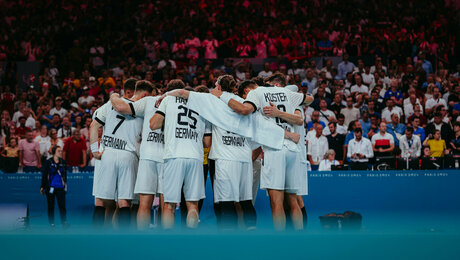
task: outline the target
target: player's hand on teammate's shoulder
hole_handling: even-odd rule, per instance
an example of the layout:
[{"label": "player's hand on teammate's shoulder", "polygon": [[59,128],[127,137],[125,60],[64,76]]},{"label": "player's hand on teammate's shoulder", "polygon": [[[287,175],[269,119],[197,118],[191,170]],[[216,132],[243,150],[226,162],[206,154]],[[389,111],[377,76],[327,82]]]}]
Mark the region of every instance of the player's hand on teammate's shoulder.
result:
[{"label": "player's hand on teammate's shoulder", "polygon": [[103,152],[97,152],[93,153],[93,157],[98,160],[101,160],[101,158],[105,150],[101,151]]},{"label": "player's hand on teammate's shoulder", "polygon": [[156,107],[158,108],[160,105],[162,101],[167,95],[168,94],[164,94],[162,95],[161,95],[159,99],[156,101],[155,106]]},{"label": "player's hand on teammate's shoulder", "polygon": [[266,116],[273,117],[279,117],[280,113],[280,110],[271,102],[270,101],[270,106],[267,106],[263,108],[263,111]]},{"label": "player's hand on teammate's shoulder", "polygon": [[219,98],[220,98],[220,97],[222,94],[223,93],[220,87],[221,86],[216,86],[211,92],[211,94]]},{"label": "player's hand on teammate's shoulder", "polygon": [[110,98],[112,101],[112,98],[120,98],[120,95],[117,93],[112,93],[114,94],[111,94]]}]

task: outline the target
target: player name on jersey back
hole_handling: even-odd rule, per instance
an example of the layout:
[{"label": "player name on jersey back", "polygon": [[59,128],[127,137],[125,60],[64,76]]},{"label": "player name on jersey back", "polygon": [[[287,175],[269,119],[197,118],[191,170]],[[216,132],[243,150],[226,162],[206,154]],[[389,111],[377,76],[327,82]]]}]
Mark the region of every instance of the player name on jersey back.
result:
[{"label": "player name on jersey back", "polygon": [[117,138],[110,136],[104,135],[102,138],[101,142],[104,147],[108,147],[121,150],[125,150],[126,149],[127,141]]}]

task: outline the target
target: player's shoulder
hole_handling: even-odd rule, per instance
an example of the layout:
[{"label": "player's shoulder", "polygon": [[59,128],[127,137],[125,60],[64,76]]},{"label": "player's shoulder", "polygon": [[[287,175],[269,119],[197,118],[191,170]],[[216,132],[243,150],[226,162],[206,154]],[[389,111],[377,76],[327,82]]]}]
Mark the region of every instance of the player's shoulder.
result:
[{"label": "player's shoulder", "polygon": [[239,96],[234,94],[235,93],[229,93],[231,94],[231,98],[237,101],[242,103],[244,100],[244,99]]}]

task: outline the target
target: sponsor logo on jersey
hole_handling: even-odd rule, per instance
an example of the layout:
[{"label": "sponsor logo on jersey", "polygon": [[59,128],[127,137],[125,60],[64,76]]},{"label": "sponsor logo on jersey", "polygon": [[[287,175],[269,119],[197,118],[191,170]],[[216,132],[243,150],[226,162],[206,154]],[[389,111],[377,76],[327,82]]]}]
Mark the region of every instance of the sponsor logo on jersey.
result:
[{"label": "sponsor logo on jersey", "polygon": [[124,150],[127,144],[127,141],[117,138],[109,136],[103,135],[101,144],[102,143],[104,147],[110,147],[115,149]]}]

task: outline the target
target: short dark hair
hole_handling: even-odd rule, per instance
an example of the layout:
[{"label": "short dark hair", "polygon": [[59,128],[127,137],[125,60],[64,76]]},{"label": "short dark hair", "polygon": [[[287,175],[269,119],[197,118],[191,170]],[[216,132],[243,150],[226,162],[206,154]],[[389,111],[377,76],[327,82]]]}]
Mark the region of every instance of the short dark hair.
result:
[{"label": "short dark hair", "polygon": [[242,97],[244,94],[244,90],[252,85],[258,85],[255,81],[251,80],[246,80],[242,82],[241,82],[238,87],[238,96]]},{"label": "short dark hair", "polygon": [[234,76],[228,75],[222,75],[217,78],[216,84],[220,86],[221,86],[222,91],[233,92],[234,87],[236,86],[236,82],[233,77]]},{"label": "short dark hair", "polygon": [[361,128],[358,128],[354,129],[354,131],[355,133],[360,132],[362,133],[362,129]]},{"label": "short dark hair", "polygon": [[51,154],[54,155],[55,155],[55,154],[57,150],[57,148],[61,147],[57,145],[53,145],[55,146],[52,146],[51,150]]},{"label": "short dark hair", "polygon": [[207,87],[203,85],[200,85],[194,88],[195,93],[196,92],[203,93],[210,93],[209,89]]},{"label": "short dark hair", "polygon": [[167,91],[169,91],[177,89],[184,89],[185,87],[185,85],[183,81],[179,79],[173,79],[175,80],[171,80],[167,85]]},{"label": "short dark hair", "polygon": [[123,86],[124,90],[128,90],[135,91],[136,87],[136,83],[138,80],[134,78],[130,78],[125,81]]},{"label": "short dark hair", "polygon": [[406,130],[408,132],[413,133],[414,131],[413,127],[407,127]]},{"label": "short dark hair", "polygon": [[282,87],[286,86],[286,78],[284,74],[277,72],[270,76],[266,79],[266,82],[275,83],[279,83]]},{"label": "short dark hair", "polygon": [[149,93],[151,93],[154,87],[152,83],[150,81],[144,80],[140,80],[136,82],[135,87],[136,88],[135,92],[145,91]]},{"label": "short dark hair", "polygon": [[441,113],[437,112],[435,114],[434,112],[434,117],[442,117]]},{"label": "short dark hair", "polygon": [[264,86],[265,84],[265,82],[264,78],[263,78],[259,76],[255,77],[254,77],[250,80],[254,82],[259,86]]}]

